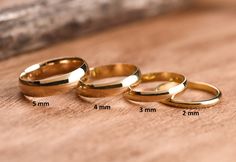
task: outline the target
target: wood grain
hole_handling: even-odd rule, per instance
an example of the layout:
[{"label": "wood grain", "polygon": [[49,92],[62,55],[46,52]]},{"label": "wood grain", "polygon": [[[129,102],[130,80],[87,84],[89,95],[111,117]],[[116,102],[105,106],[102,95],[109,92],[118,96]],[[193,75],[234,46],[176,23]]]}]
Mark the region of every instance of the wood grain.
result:
[{"label": "wood grain", "polygon": [[[65,161],[96,162],[112,161],[137,162],[172,161],[181,162],[185,161],[198,162],[212,162],[216,161],[235,162],[236,142],[236,93],[235,89],[236,67],[236,20],[235,8],[205,8],[181,12],[130,24],[54,46],[47,49],[16,57],[0,62],[1,85],[0,90],[0,162],[26,162],[31,161],[38,162]],[[139,113],[140,105],[132,104],[126,101],[120,96],[84,101],[72,93],[40,100],[50,102],[50,107],[33,107],[31,102],[27,101],[19,92],[17,79],[21,71],[28,66],[43,60],[60,56],[78,56],[84,58],[91,67],[106,64],[120,62],[137,64],[143,72],[162,71],[172,71],[184,74],[191,80],[208,82],[220,88],[223,93],[223,98],[221,103],[211,108],[196,110],[200,112],[200,116],[182,116],[183,110],[174,108],[157,103],[148,103],[141,106],[148,107],[153,107],[157,109],[156,113]],[[93,110],[94,104],[105,104],[113,106],[111,110]],[[194,93],[193,97],[202,98],[202,93]]]},{"label": "wood grain", "polygon": [[[80,0],[55,0],[51,1],[45,0],[26,0],[23,4],[15,3],[19,5],[14,5],[9,2],[9,8],[0,8],[0,59],[2,59],[15,55],[51,45],[51,44],[88,33],[103,29],[108,27],[134,20],[155,16],[167,11],[182,8],[188,4],[186,0],[164,0],[166,1],[158,0],[140,0],[135,3],[128,0],[86,0],[88,1]],[[3,0],[0,5],[7,6]]]}]

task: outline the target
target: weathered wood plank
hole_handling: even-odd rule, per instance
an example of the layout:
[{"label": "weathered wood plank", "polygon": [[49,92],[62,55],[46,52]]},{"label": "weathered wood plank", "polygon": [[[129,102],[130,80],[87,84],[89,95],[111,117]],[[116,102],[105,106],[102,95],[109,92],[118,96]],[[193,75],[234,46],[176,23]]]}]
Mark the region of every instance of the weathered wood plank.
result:
[{"label": "weathered wood plank", "polygon": [[0,14],[0,59],[6,58],[12,55],[18,54],[27,51],[47,46],[53,43],[57,42],[86,33],[117,24],[147,17],[154,16],[172,9],[182,7],[186,4],[186,0],[164,0],[166,1],[158,0],[141,0],[137,1],[121,0],[86,0],[88,1],[80,0],[55,0],[51,1],[45,0],[33,0],[28,3],[5,9],[1,9]]}]

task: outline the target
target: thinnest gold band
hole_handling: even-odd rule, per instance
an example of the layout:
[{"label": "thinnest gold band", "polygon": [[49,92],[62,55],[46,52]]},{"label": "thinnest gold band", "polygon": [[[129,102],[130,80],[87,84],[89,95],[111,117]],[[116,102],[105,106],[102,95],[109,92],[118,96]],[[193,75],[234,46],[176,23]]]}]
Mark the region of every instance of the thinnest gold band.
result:
[{"label": "thinnest gold band", "polygon": [[191,89],[195,89],[205,91],[210,93],[214,95],[215,96],[209,99],[198,101],[188,101],[179,100],[175,99],[176,95],[178,95],[179,94],[174,95],[170,98],[164,101],[160,101],[163,103],[171,106],[183,108],[203,108],[212,106],[220,102],[220,97],[221,99],[222,94],[220,90],[214,86],[206,83],[200,82],[188,82],[187,87],[187,88]]}]

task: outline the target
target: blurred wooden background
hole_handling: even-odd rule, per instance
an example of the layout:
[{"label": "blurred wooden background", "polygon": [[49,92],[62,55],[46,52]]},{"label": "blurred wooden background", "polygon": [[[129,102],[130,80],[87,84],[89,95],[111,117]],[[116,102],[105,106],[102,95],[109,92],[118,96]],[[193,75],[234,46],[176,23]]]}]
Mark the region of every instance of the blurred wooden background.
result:
[{"label": "blurred wooden background", "polygon": [[5,1],[0,9],[0,60],[3,59],[26,52],[49,46],[50,45],[86,34],[101,30],[113,26],[123,24],[126,22],[130,22],[162,14],[174,10],[186,8],[189,4],[189,0],[139,0],[134,3],[128,0],[90,0],[86,1],[82,0],[33,0],[21,1],[14,4],[15,0]]},{"label": "blurred wooden background", "polygon": [[[216,161],[235,162],[236,142],[236,93],[235,89],[236,67],[236,58],[235,54],[236,48],[236,6],[233,0],[223,1],[204,0],[196,2],[197,6],[187,10],[171,13],[150,19],[131,23],[56,45],[52,47],[11,58],[0,62],[0,81],[1,85],[0,90],[0,162],[26,162],[30,161],[39,162],[61,161],[100,162],[108,161],[141,162],[166,162],[172,161],[181,162],[185,161],[198,162],[212,162]],[[199,112],[199,116],[183,116],[183,109],[177,109],[157,103],[148,103],[141,105],[132,104],[126,101],[120,96],[84,101],[73,93],[43,99],[39,101],[51,103],[49,107],[33,107],[31,102],[25,99],[20,93],[18,87],[18,77],[21,71],[28,66],[44,60],[61,56],[78,56],[84,58],[91,67],[106,64],[120,62],[136,64],[143,72],[160,71],[172,71],[184,74],[191,80],[208,82],[220,88],[223,93],[223,98],[221,103],[211,108],[196,110],[184,110]],[[205,98],[206,94],[190,91],[182,98]],[[95,104],[112,106],[111,110],[93,110]],[[149,113],[139,113],[140,106],[147,108],[155,108],[157,112]]]}]

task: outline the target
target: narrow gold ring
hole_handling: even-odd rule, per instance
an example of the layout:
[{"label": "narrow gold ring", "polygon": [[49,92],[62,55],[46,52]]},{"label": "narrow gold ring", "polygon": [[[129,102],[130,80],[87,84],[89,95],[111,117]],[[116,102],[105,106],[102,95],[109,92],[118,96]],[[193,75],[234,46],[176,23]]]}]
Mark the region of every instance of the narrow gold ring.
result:
[{"label": "narrow gold ring", "polygon": [[41,63],[35,64],[31,66],[26,69],[20,74],[19,81],[19,86],[21,90],[22,93],[27,96],[36,97],[41,97],[54,95],[68,92],[69,91],[76,87],[77,87],[79,80],[83,77],[88,74],[88,66],[86,62],[82,59],[77,57],[66,57],[64,58],[59,58],[46,61]]},{"label": "narrow gold ring", "polygon": [[215,96],[209,99],[198,101],[188,101],[179,100],[175,99],[176,95],[178,95],[179,94],[174,95],[170,98],[164,101],[160,101],[163,103],[172,106],[183,108],[203,108],[212,106],[218,103],[219,102],[222,95],[221,91],[219,89],[212,85],[206,83],[200,82],[188,82],[187,84],[187,88],[191,89],[195,89],[205,91],[210,93],[214,95]]},{"label": "narrow gold ring", "polygon": [[[86,97],[105,97],[110,96],[117,95],[124,92],[124,91],[128,90],[128,87],[132,87],[138,85],[140,82],[141,73],[138,67],[134,65],[128,64],[110,64],[112,65],[107,65],[91,68],[90,67],[90,71],[89,76],[79,82],[80,83],[77,89],[78,95],[80,95]],[[125,78],[110,82],[104,83],[91,83],[91,82],[100,80],[101,79],[110,78],[112,77],[125,77]]]},{"label": "narrow gold ring", "polygon": [[173,87],[172,87],[167,90],[160,91],[156,90],[149,90],[141,91],[135,90],[132,88],[130,88],[130,90],[124,93],[124,97],[127,99],[134,101],[143,102],[153,102],[163,100],[169,98],[174,94],[176,94],[184,90],[186,87],[187,80],[186,80],[185,76],[184,76],[180,74],[169,72],[159,72],[157,73],[150,73],[142,75],[141,79],[141,83],[144,83],[158,81],[162,81],[177,82],[178,84]]}]

